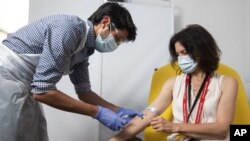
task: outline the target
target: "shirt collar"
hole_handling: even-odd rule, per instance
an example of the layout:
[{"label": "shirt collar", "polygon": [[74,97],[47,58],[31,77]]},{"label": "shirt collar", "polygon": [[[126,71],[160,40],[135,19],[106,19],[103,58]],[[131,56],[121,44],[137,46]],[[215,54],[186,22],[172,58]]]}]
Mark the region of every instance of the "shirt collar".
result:
[{"label": "shirt collar", "polygon": [[87,36],[86,42],[86,46],[91,47],[89,48],[94,48],[95,46],[96,35],[95,34],[93,25],[91,21],[88,21],[87,23],[89,27],[89,30]]}]

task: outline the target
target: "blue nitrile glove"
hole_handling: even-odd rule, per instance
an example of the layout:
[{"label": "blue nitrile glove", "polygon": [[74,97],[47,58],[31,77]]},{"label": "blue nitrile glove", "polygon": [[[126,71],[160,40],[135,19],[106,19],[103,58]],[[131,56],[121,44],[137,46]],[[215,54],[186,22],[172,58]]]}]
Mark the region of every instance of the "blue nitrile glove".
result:
[{"label": "blue nitrile glove", "polygon": [[138,112],[136,111],[131,109],[127,109],[122,107],[120,107],[116,113],[117,113],[117,116],[118,114],[121,118],[126,120],[128,124],[129,121],[130,123],[130,119],[131,120],[136,116],[142,117],[144,115],[140,112]]},{"label": "blue nitrile glove", "polygon": [[114,131],[118,131],[122,128],[127,124],[126,120],[125,120],[121,118],[114,112],[109,109],[105,108],[101,106],[98,106],[98,111],[96,115],[93,117],[98,120],[102,123],[102,124],[111,129]]}]

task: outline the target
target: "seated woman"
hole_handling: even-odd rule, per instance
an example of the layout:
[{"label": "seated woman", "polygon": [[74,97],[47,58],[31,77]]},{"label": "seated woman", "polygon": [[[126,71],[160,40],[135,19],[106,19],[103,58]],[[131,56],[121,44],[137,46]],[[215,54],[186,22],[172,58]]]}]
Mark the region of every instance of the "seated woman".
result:
[{"label": "seated woman", "polygon": [[[186,137],[201,140],[229,140],[229,127],[233,120],[238,87],[236,79],[230,76],[227,76],[215,73],[215,71],[219,65],[220,56],[221,52],[214,39],[208,31],[199,25],[190,25],[174,35],[170,40],[169,49],[171,56],[171,64],[177,71],[178,75],[166,81],[158,97],[143,111],[144,115],[142,118],[136,117],[120,132],[108,141],[125,141],[139,133],[146,127],[150,125],[155,131],[173,133],[168,137],[173,137],[177,134],[180,134]],[[168,121],[158,116],[173,102],[173,121]]]}]

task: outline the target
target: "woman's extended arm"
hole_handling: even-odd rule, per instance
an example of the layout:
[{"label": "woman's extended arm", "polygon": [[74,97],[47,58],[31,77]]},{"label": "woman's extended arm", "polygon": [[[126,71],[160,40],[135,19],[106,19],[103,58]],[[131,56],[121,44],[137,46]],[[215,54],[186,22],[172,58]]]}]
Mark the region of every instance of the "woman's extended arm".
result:
[{"label": "woman's extended arm", "polygon": [[176,78],[172,78],[165,82],[165,83],[159,95],[150,105],[152,107],[156,109],[157,114],[153,111],[147,110],[147,107],[143,112],[144,115],[143,118],[139,117],[135,117],[122,131],[110,139],[109,141],[125,141],[131,138],[140,132],[146,127],[148,126],[153,118],[164,111],[170,104],[172,100],[172,91],[175,79]]}]

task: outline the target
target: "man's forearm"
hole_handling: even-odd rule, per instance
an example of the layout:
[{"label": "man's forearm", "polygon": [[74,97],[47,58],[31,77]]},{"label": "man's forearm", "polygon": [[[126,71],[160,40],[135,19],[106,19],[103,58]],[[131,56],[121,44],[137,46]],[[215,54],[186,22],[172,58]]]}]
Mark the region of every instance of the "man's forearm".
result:
[{"label": "man's forearm", "polygon": [[108,102],[102,98],[94,92],[93,91],[89,91],[87,92],[83,92],[85,93],[78,94],[79,99],[87,103],[89,103],[95,105],[99,105],[110,109],[115,112],[119,109],[118,108],[117,106],[113,104]]},{"label": "man's forearm", "polygon": [[33,94],[33,98],[36,100],[41,102],[58,109],[70,112],[86,115],[93,117],[94,117],[97,112],[98,109],[96,105],[89,104],[85,102],[77,100],[69,96],[58,90],[54,90],[43,94]]}]

